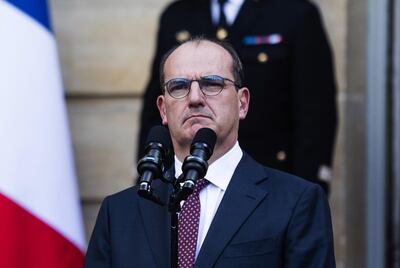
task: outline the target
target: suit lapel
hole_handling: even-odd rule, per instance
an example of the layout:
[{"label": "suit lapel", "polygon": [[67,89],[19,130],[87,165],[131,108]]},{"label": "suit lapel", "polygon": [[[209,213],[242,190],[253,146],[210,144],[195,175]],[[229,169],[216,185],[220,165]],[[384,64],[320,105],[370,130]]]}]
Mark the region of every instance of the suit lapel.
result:
[{"label": "suit lapel", "polygon": [[208,232],[198,256],[195,267],[212,267],[220,255],[231,239],[243,223],[252,213],[259,203],[264,199],[267,194],[265,190],[257,186],[256,183],[267,178],[261,167],[261,166],[245,155],[239,164],[233,176]]},{"label": "suit lapel", "polygon": [[[151,201],[141,198],[138,200],[144,228],[146,235],[152,254],[157,265],[157,267],[170,267],[170,214],[167,206],[161,206],[156,204]],[[162,201],[167,202],[169,195],[169,186],[163,183],[159,179],[153,183],[153,187],[160,197]]]}]

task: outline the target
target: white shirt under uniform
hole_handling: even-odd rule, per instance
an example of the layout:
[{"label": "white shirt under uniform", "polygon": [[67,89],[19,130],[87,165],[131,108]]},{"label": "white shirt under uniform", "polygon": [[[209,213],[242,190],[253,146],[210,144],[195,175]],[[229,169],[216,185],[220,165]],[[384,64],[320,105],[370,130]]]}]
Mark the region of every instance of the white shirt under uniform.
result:
[{"label": "white shirt under uniform", "polygon": [[[223,197],[229,183],[237,166],[243,155],[243,153],[237,141],[236,144],[224,155],[210,165],[205,176],[205,177],[210,183],[199,193],[201,207],[200,212],[200,217],[196,253],[196,259],[215,214]],[[177,179],[182,173],[182,163],[175,157],[175,175]]]},{"label": "white shirt under uniform", "polygon": [[[225,3],[224,8],[224,12],[227,24],[232,25],[236,18],[238,14],[241,7],[245,0],[229,0]],[[219,21],[220,8],[218,2],[218,0],[212,0],[211,3],[211,13],[212,21],[214,25],[217,25]]]}]

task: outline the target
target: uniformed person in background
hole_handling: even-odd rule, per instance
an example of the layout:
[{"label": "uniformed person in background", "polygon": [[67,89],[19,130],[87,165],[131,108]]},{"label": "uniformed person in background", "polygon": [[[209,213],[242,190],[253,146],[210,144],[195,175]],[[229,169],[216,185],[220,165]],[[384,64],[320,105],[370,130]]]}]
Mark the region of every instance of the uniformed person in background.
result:
[{"label": "uniformed person in background", "polygon": [[193,36],[201,34],[208,37],[229,41],[237,51],[243,63],[245,72],[244,85],[252,89],[250,110],[246,120],[241,123],[239,131],[239,141],[242,148],[260,162],[268,166],[289,172],[318,183],[329,193],[329,182],[331,178],[331,168],[337,123],[336,90],[331,50],[323,26],[319,12],[315,5],[305,0],[181,0],[170,3],[162,14],[159,23],[155,56],[153,60],[150,80],[146,88],[141,116],[138,158],[143,155],[147,133],[152,126],[162,123],[156,106],[156,97],[161,94],[161,86],[159,80],[159,71],[160,59],[169,49]]}]

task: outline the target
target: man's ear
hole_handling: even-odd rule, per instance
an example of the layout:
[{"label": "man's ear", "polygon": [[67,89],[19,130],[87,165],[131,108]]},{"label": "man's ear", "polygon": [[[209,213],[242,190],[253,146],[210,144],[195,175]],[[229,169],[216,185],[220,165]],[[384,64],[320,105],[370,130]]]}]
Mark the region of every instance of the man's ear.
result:
[{"label": "man's ear", "polygon": [[156,103],[162,120],[162,124],[165,125],[168,123],[167,118],[165,106],[165,97],[163,95],[159,95],[161,96],[158,96],[157,101]]},{"label": "man's ear", "polygon": [[240,88],[238,92],[239,106],[239,117],[241,120],[245,119],[246,116],[248,112],[250,99],[250,92],[248,88],[244,87],[242,88]]}]

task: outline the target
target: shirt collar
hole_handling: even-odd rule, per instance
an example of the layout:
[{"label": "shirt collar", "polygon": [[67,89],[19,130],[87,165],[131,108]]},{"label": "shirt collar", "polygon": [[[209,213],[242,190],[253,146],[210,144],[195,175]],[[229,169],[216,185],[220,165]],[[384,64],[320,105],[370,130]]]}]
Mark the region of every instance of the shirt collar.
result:
[{"label": "shirt collar", "polygon": [[[243,153],[237,141],[234,146],[226,153],[221,157],[212,163],[208,168],[205,178],[213,184],[219,188],[225,191],[232,177],[235,170],[243,155]],[[175,176],[178,178],[182,173],[182,161],[181,163],[175,155]]]},{"label": "shirt collar", "polygon": [[[245,0],[228,0],[225,4],[224,8],[226,19],[229,25],[232,25],[236,18]],[[209,3],[211,3],[211,9],[212,23],[217,24],[219,20],[219,7],[218,0],[213,0]]]}]

